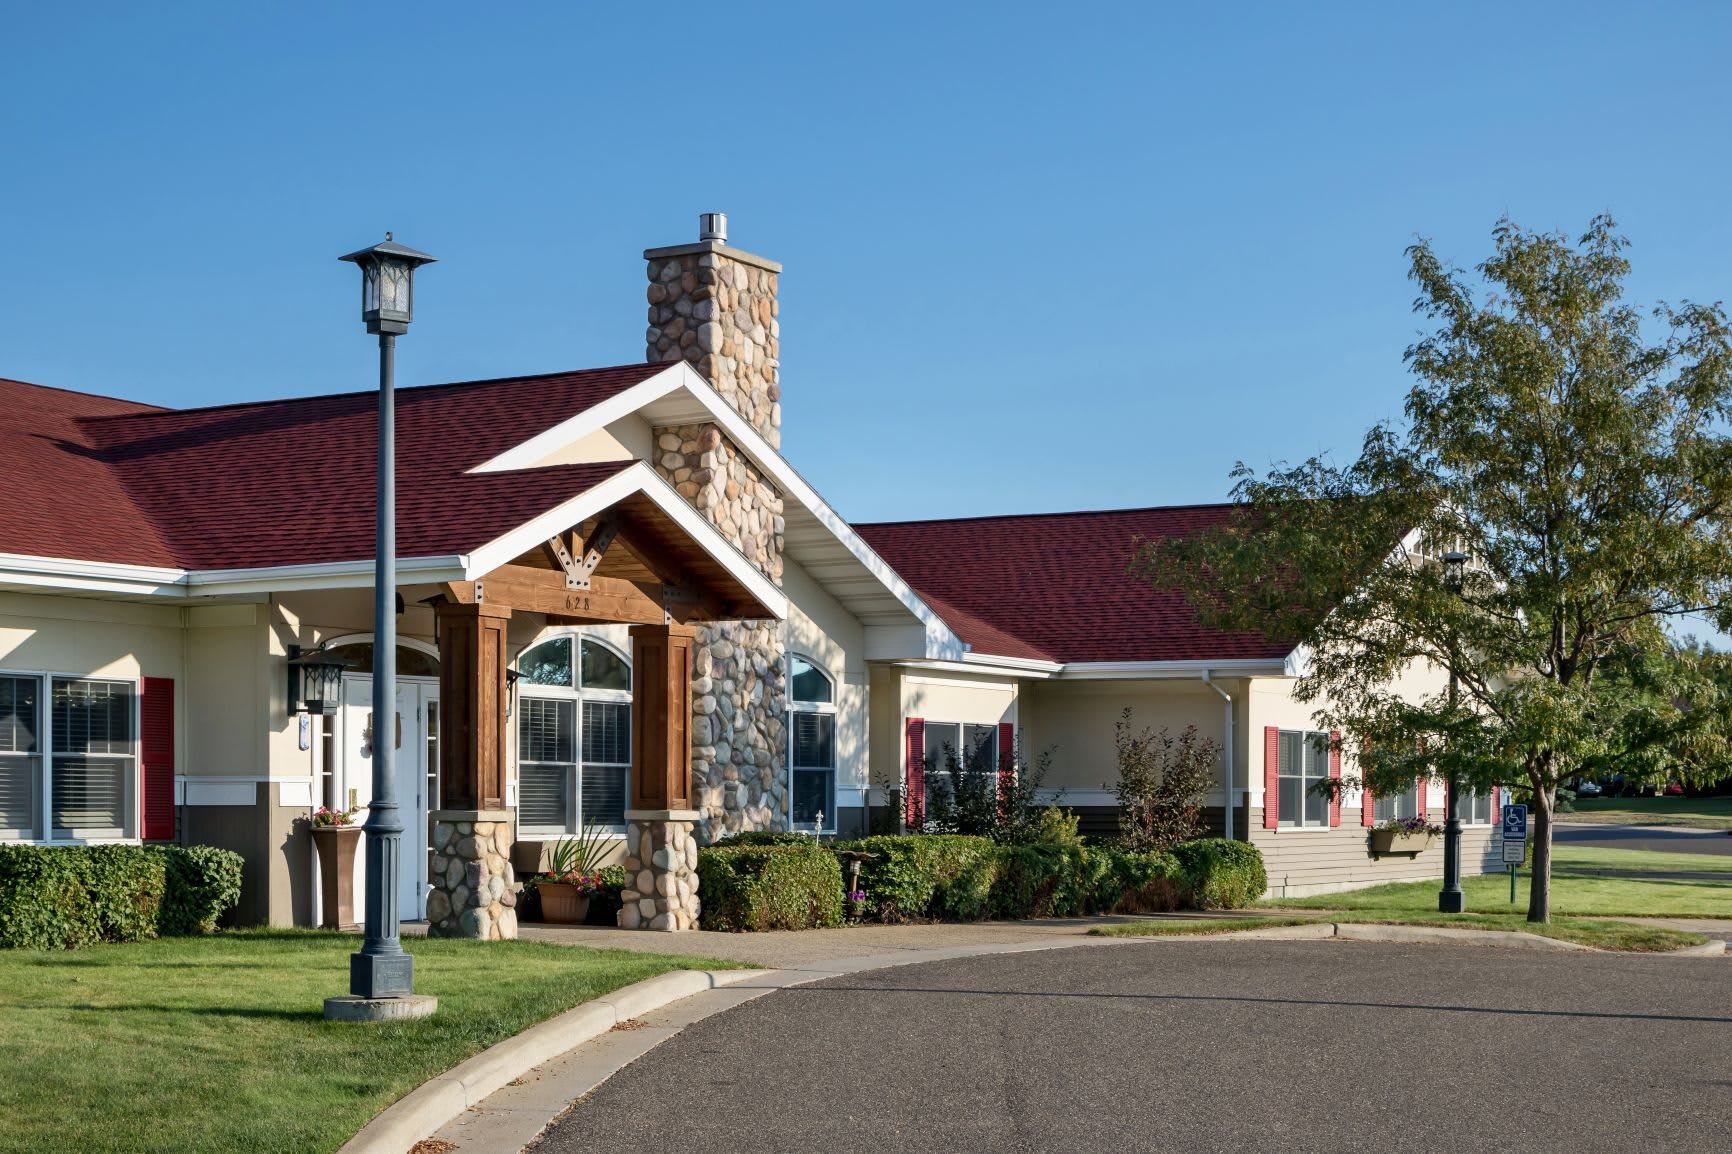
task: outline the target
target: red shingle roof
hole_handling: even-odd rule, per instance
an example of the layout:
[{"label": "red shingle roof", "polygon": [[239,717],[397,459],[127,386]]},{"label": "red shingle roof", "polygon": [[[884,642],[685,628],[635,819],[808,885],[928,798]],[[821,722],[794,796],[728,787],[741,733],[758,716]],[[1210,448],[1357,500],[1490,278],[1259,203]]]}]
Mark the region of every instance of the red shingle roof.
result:
[{"label": "red shingle roof", "polygon": [[1293,648],[1250,633],[1228,633],[1204,627],[1179,592],[1155,589],[1126,572],[1138,539],[1182,537],[1225,522],[1232,506],[1225,504],[854,525],[855,529],[975,651],[991,655],[1062,662],[1191,661],[1282,658]]},{"label": "red shingle roof", "polygon": [[[12,382],[0,382],[0,478],[10,497],[0,503],[0,552],[196,569],[244,568],[356,560],[372,557],[378,395],[373,391],[174,411]],[[666,365],[643,365],[405,389],[397,393],[398,552],[402,558],[466,553],[629,466],[627,461],[472,475],[465,471],[665,369]]]}]

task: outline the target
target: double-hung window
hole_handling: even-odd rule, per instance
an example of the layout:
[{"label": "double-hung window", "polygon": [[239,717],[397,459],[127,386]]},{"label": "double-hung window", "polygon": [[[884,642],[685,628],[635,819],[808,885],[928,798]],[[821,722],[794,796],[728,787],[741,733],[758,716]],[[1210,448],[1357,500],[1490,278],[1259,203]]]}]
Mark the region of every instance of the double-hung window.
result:
[{"label": "double-hung window", "polygon": [[1381,822],[1410,819],[1418,816],[1418,786],[1416,782],[1400,793],[1374,795],[1374,812],[1375,820]]},{"label": "double-hung window", "polygon": [[[924,724],[925,791],[929,804],[935,790],[942,790],[954,801],[957,789],[956,770],[973,771],[977,781],[986,782],[989,774],[996,775],[998,768],[998,724],[969,724],[926,720]],[[994,775],[990,780],[992,789],[998,789]]]},{"label": "double-hung window", "polygon": [[1314,790],[1318,783],[1330,777],[1330,738],[1327,733],[1283,730],[1279,735],[1278,800],[1278,825],[1284,827],[1329,827],[1331,798]]},{"label": "double-hung window", "polygon": [[1458,790],[1456,804],[1458,816],[1464,824],[1475,825],[1491,824],[1495,818],[1492,809],[1492,794],[1490,790],[1482,791],[1463,788]]},{"label": "double-hung window", "polygon": [[631,749],[631,669],[625,657],[595,638],[566,635],[542,642],[519,658],[518,743],[518,823],[526,836],[571,834],[589,824],[623,832]]},{"label": "double-hung window", "polygon": [[836,718],[835,683],[825,670],[798,654],[790,656],[789,725],[790,818],[795,829],[807,828],[829,832],[836,829],[836,805],[835,790],[836,764],[835,732]]},{"label": "double-hung window", "polygon": [[130,836],[138,760],[135,684],[129,681],[5,674],[0,675],[0,838],[42,838],[45,821],[51,839],[120,838]]}]

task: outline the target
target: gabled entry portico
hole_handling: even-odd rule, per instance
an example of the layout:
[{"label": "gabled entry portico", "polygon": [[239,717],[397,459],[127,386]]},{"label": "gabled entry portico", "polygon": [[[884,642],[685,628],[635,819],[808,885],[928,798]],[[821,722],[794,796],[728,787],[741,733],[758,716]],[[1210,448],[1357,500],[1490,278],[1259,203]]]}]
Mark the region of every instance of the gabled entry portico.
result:
[{"label": "gabled entry portico", "polygon": [[680,929],[695,927],[698,911],[694,825],[699,816],[690,800],[693,622],[783,619],[787,608],[779,591],[706,523],[670,507],[654,481],[575,524],[561,528],[472,580],[444,582],[434,596],[440,658],[440,796],[432,813],[433,856],[427,912],[430,934],[488,939],[516,936],[515,876],[510,862],[516,816],[508,806],[508,713],[511,703],[509,634],[514,616],[532,615],[546,625],[628,624],[630,628],[634,693],[622,924],[629,928]]}]

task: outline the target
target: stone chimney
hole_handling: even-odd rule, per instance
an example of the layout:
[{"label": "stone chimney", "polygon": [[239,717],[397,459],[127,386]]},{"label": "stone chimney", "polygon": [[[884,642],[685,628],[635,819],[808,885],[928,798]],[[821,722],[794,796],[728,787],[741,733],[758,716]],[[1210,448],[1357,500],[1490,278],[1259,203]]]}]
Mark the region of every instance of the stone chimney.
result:
[{"label": "stone chimney", "polygon": [[[697,243],[646,250],[649,307],[646,358],[653,363],[687,360],[769,443],[779,449],[781,416],[778,377],[777,283],[781,265],[726,245],[726,216],[703,213]],[[785,638],[782,624],[772,621],[725,621],[699,626],[695,640],[692,733],[692,798],[701,816],[696,833],[705,844],[739,830],[787,827]],[[655,469],[762,572],[779,585],[784,571],[784,498],[714,422],[655,428]]]},{"label": "stone chimney", "polygon": [[646,359],[653,363],[687,360],[775,449],[780,447],[779,333],[777,294],[780,263],[728,246],[726,214],[700,214],[697,242],[646,250],[648,317]]}]

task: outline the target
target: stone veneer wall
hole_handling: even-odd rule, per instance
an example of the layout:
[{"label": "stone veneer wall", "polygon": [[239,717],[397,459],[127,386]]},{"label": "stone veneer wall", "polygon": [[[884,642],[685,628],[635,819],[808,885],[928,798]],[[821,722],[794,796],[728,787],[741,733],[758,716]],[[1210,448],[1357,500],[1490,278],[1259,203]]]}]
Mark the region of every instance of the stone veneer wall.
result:
[{"label": "stone veneer wall", "polygon": [[430,869],[430,892],[426,903],[429,936],[495,940],[517,938],[515,875],[510,860],[514,833],[509,811],[446,811],[434,813],[433,854]]},{"label": "stone veneer wall", "polygon": [[[725,217],[715,238],[646,252],[648,319],[646,359],[651,362],[688,361],[775,449],[780,447],[779,326],[779,264],[725,244]],[[692,799],[701,817],[695,834],[704,843],[738,830],[782,827],[787,819],[784,627],[778,622],[726,622],[699,627],[694,650]],[[713,423],[657,429],[657,470],[764,573],[780,585],[783,569],[784,499]]]},{"label": "stone veneer wall", "polygon": [[621,863],[627,874],[619,917],[620,928],[674,931],[698,928],[699,908],[697,874],[698,846],[693,823],[679,820],[630,820],[627,825],[626,855]]},{"label": "stone veneer wall", "polygon": [[[692,799],[702,817],[697,836],[706,843],[733,831],[782,827],[788,814],[786,769],[786,690],[783,627],[776,621],[722,622],[698,626],[694,649]],[[662,428],[657,431],[657,470],[764,573],[779,584],[783,573],[784,499],[714,424]]]}]

